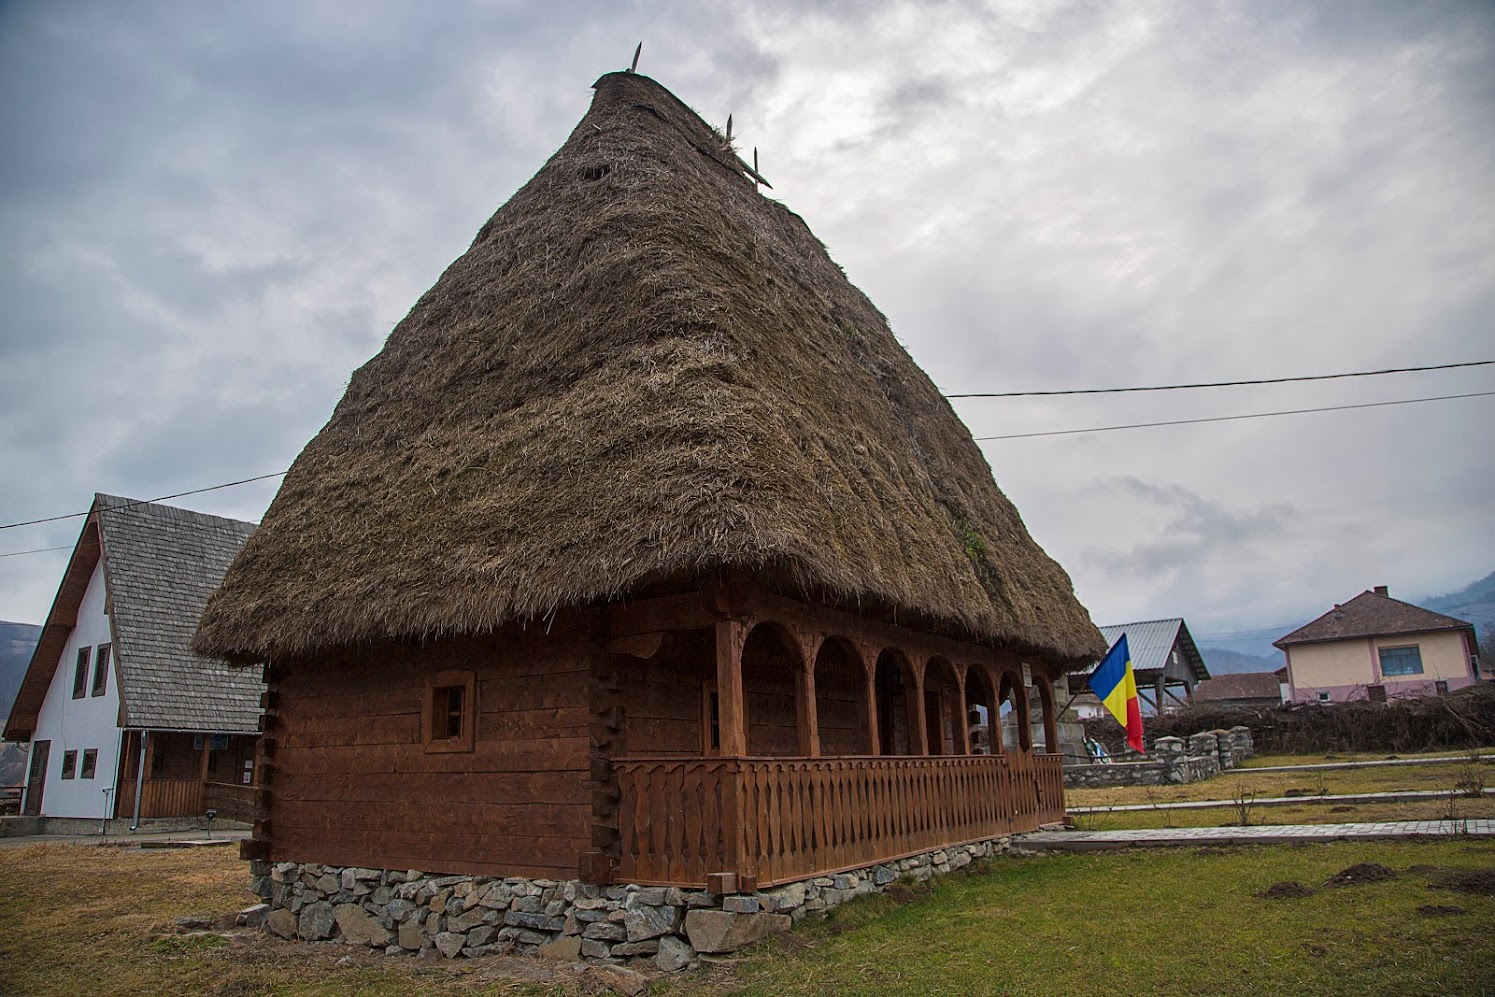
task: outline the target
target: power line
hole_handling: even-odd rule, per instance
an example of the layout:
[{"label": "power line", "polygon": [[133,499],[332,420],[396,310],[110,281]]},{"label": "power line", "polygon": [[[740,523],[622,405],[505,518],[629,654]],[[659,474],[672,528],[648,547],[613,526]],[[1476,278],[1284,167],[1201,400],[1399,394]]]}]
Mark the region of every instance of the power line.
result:
[{"label": "power line", "polygon": [[1028,397],[1165,391],[1204,388],[1262,385],[1350,378],[1472,367],[1495,364],[1495,360],[1483,360],[1438,365],[1382,369],[1378,370],[1233,381],[1191,383],[1163,385],[1083,389],[945,394],[948,399]]},{"label": "power line", "polygon": [[1480,392],[1357,404],[1221,416],[1075,429],[975,437],[975,441],[989,441],[1102,432],[1141,428],[1231,421],[1289,415],[1371,408],[1495,395],[1495,391]]},{"label": "power line", "polygon": [[0,553],[0,557],[20,556],[21,555],[72,549],[71,546],[57,546],[52,547]]},{"label": "power line", "polygon": [[[167,495],[152,499],[129,502],[109,507],[111,511],[118,511],[175,498],[204,493],[255,482],[285,475],[287,471],[281,471]],[[90,510],[80,512],[0,525],[0,529],[6,529],[83,517],[88,515]],[[13,552],[18,554],[27,552]]]}]

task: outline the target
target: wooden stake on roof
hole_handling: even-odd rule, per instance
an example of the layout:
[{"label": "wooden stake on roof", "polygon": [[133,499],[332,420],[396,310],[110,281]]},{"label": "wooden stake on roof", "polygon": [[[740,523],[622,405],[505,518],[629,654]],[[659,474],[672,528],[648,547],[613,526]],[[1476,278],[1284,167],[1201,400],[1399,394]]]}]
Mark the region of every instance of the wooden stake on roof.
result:
[{"label": "wooden stake on roof", "polygon": [[639,61],[642,45],[642,41],[640,41],[637,46],[628,72],[632,73],[636,72],[637,66]]},{"label": "wooden stake on roof", "polygon": [[730,144],[732,136],[733,117],[730,113],[726,125],[726,141]]}]

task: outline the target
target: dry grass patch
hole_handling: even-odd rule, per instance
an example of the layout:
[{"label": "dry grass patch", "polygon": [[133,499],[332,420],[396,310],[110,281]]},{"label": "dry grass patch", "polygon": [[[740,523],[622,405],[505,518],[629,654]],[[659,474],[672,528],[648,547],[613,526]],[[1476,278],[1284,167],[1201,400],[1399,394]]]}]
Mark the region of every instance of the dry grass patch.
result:
[{"label": "dry grass patch", "polygon": [[241,997],[260,994],[321,994],[400,995],[423,993],[580,995],[600,992],[604,987],[563,967],[530,958],[503,957],[454,962],[388,957],[360,947],[280,942],[257,930],[177,931],[177,917],[202,915],[211,920],[258,901],[246,890],[247,868],[230,848],[159,850],[63,844],[45,844],[0,849],[0,966],[4,966],[3,994],[72,996],[101,992],[101,980],[115,994],[190,994]]}]

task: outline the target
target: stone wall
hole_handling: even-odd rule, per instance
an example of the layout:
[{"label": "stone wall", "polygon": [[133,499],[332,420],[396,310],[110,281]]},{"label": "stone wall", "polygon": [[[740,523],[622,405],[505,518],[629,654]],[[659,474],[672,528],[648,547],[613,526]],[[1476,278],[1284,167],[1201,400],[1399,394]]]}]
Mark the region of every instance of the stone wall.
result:
[{"label": "stone wall", "polygon": [[377,948],[392,956],[427,954],[456,958],[500,952],[531,953],[559,959],[671,972],[697,965],[699,955],[725,953],[787,928],[805,917],[816,917],[854,897],[884,890],[895,882],[921,882],[1011,849],[1010,838],[1002,837],[969,845],[955,846],[835,875],[819,877],[754,892],[722,895],[699,890],[631,885],[591,886],[576,881],[431,875],[420,872],[337,867],[314,864],[251,862],[252,888],[269,903],[263,926],[276,936],[313,941],[335,941]]},{"label": "stone wall", "polygon": [[1091,788],[1111,786],[1147,786],[1189,783],[1214,777],[1226,770],[1235,768],[1254,755],[1251,733],[1247,727],[1237,726],[1228,731],[1220,730],[1191,735],[1187,741],[1174,737],[1160,737],[1155,740],[1151,759],[1068,766],[1063,769],[1066,788]]}]

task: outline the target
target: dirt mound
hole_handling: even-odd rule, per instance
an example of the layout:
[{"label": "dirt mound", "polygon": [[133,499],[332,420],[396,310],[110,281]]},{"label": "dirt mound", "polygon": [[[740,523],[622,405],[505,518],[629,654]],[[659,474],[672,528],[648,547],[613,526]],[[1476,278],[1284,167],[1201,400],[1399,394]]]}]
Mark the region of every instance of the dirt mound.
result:
[{"label": "dirt mound", "polygon": [[1424,905],[1417,908],[1417,913],[1424,917],[1432,917],[1455,916],[1467,913],[1465,909],[1456,906],[1438,905]]},{"label": "dirt mound", "polygon": [[1325,885],[1333,885],[1337,886],[1373,882],[1379,882],[1395,878],[1396,874],[1390,868],[1374,863],[1360,863],[1342,870],[1327,880]]},{"label": "dirt mound", "polygon": [[1335,805],[1337,806],[1330,807],[1328,811],[1330,813],[1342,813],[1351,812],[1357,809],[1355,806],[1349,805]]},{"label": "dirt mound", "polygon": [[1315,891],[1295,881],[1281,881],[1256,894],[1257,897],[1268,899],[1293,899],[1311,896]]},{"label": "dirt mound", "polygon": [[1455,872],[1445,876],[1432,884],[1433,888],[1444,889],[1479,895],[1495,895],[1495,869],[1476,870]]}]

